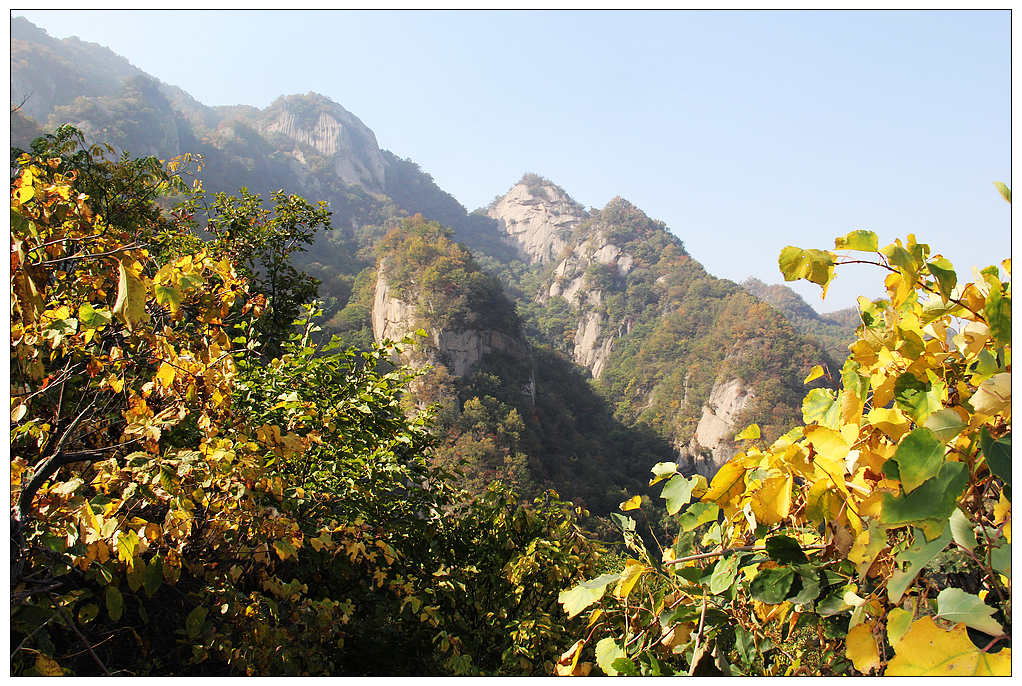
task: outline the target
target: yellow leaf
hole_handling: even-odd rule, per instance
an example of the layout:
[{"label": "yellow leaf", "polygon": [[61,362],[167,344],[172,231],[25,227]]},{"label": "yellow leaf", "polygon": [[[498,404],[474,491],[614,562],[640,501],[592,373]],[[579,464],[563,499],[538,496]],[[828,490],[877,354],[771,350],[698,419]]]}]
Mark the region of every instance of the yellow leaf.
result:
[{"label": "yellow leaf", "polygon": [[622,511],[627,511],[637,509],[641,506],[641,495],[636,495],[618,505]]},{"label": "yellow leaf", "polygon": [[157,381],[164,387],[168,388],[172,387],[176,372],[175,368],[166,362],[160,364],[156,377]]},{"label": "yellow leaf", "polygon": [[35,667],[36,671],[42,676],[63,676],[64,672],[57,662],[51,658],[40,653],[36,656]]},{"label": "yellow leaf", "polygon": [[639,579],[646,570],[645,565],[635,559],[630,559],[625,562],[625,567],[615,588],[615,594],[619,599],[623,599],[627,597]]},{"label": "yellow leaf", "polygon": [[1003,489],[1000,494],[998,502],[994,506],[994,520],[995,524],[999,525],[1009,517],[1011,509],[1011,502],[1005,495]]},{"label": "yellow leaf", "polygon": [[126,266],[124,260],[118,260],[119,281],[118,286],[118,293],[112,313],[121,320],[129,331],[134,330],[138,324],[148,321],[148,315],[145,309],[146,299],[146,286],[131,266]]},{"label": "yellow leaf", "polygon": [[815,365],[804,380],[804,384],[808,384],[824,375],[824,371],[822,365]]},{"label": "yellow leaf", "polygon": [[879,666],[880,662],[879,650],[872,632],[872,625],[865,623],[854,626],[848,633],[846,640],[846,655],[852,662],[856,670],[866,673]]},{"label": "yellow leaf", "polygon": [[964,624],[958,624],[950,631],[945,631],[936,624],[932,617],[925,617],[912,624],[908,631],[894,646],[896,655],[887,665],[886,676],[1009,676],[1011,672],[1011,650],[1007,647],[996,653],[985,653],[975,646],[969,638]]},{"label": "yellow leaf", "polygon": [[868,412],[866,416],[867,421],[873,426],[879,429],[893,441],[898,442],[903,435],[910,429],[910,422],[900,410],[893,408],[888,409],[875,407]]},{"label": "yellow leaf", "polygon": [[759,439],[761,435],[760,427],[755,423],[748,426],[735,436],[735,440],[752,440]]},{"label": "yellow leaf", "polygon": [[716,473],[710,483],[707,492],[703,495],[702,500],[716,502],[721,505],[727,504],[744,491],[745,486],[743,477],[746,471],[744,467],[734,462],[726,462]]},{"label": "yellow leaf", "polygon": [[761,488],[752,495],[751,506],[757,523],[769,526],[780,522],[787,518],[790,511],[792,484],[793,480],[791,474],[768,478],[764,481]]}]

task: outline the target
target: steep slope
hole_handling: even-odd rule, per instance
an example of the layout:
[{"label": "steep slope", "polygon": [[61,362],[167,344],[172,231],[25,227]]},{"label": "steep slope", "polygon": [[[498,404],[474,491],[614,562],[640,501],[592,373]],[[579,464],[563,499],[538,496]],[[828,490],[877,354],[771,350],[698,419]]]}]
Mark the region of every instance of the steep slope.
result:
[{"label": "steep slope", "polygon": [[416,346],[404,350],[404,362],[431,367],[414,385],[415,397],[420,407],[436,406],[439,441],[433,458],[442,466],[463,471],[465,485],[476,489],[495,477],[515,484],[522,493],[534,495],[551,486],[566,497],[578,499],[596,512],[609,512],[630,492],[644,491],[649,465],[668,457],[671,447],[651,432],[623,425],[588,385],[577,367],[552,351],[528,345],[518,315],[497,279],[484,273],[466,248],[452,241],[452,231],[416,215],[390,231],[378,245],[371,311],[372,329],[375,340],[396,340],[421,328],[427,335]]},{"label": "steep slope", "polygon": [[[757,421],[768,437],[779,435],[799,416],[805,371],[826,357],[818,346],[797,333],[781,315],[733,283],[709,276],[662,223],[651,219],[625,200],[616,197],[604,209],[585,214],[561,189],[547,181],[527,176],[487,210],[530,261],[533,274],[519,283],[533,302],[520,304],[530,334],[560,349],[591,373],[596,390],[614,406],[616,416],[627,425],[648,425],[670,441],[687,469],[710,475],[736,451],[732,436],[747,423]],[[554,245],[560,256],[550,260]]]},{"label": "steep slope", "polygon": [[825,348],[833,361],[839,365],[848,356],[848,346],[853,342],[855,329],[861,322],[858,311],[854,308],[847,308],[829,313],[819,314],[810,306],[792,289],[780,284],[768,285],[757,279],[751,277],[741,284],[748,292],[779,310],[792,324],[798,331],[820,342]]}]

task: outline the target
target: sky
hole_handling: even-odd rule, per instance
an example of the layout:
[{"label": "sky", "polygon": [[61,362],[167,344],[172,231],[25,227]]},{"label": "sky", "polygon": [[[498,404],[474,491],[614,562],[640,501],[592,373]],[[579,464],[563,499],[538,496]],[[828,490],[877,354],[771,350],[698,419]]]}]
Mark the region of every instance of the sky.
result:
[{"label": "sky", "polygon": [[[992,182],[1011,183],[1011,25],[1009,11],[608,11],[524,12],[300,11],[59,11],[14,11],[61,39],[72,35],[107,46],[159,80],[182,88],[206,105],[243,104],[265,107],[280,95],[316,91],[342,104],[375,132],[380,146],[416,162],[470,211],[505,193],[526,171],[544,175],[585,206],[599,208],[618,195],[667,225],[711,274],[739,281],[752,276],[769,283],[782,282],[776,257],[785,246],[832,249],[834,237],[858,228],[874,230],[883,245],[911,233],[953,262],[961,277],[1010,256],[1010,206],[1000,198]],[[857,295],[882,296],[882,274],[873,267],[840,268],[824,302],[816,285],[791,284],[818,312],[853,306]]]}]

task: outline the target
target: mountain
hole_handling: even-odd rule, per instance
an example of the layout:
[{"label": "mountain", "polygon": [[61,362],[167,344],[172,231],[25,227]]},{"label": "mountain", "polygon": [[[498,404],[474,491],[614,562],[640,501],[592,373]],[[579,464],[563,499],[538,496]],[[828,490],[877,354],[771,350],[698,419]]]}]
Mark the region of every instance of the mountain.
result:
[{"label": "mountain", "polygon": [[245,106],[206,107],[180,89],[148,76],[104,47],[74,39],[56,40],[21,18],[12,20],[12,107],[24,102],[12,118],[12,141],[23,146],[34,133],[70,122],[94,142],[108,142],[118,150],[168,159],[189,151],[203,156],[202,180],[209,192],[235,192],[240,186],[264,195],[279,188],[329,203],[333,224],[300,259],[301,267],[320,280],[327,327],[355,346],[424,330],[427,336],[404,359],[433,367],[418,381],[413,405],[436,407],[436,462],[462,471],[465,482],[476,486],[495,476],[517,484],[524,494],[552,487],[605,513],[628,493],[645,492],[650,467],[656,462],[677,459],[686,471],[710,475],[738,449],[732,436],[748,423],[759,422],[767,441],[781,434],[799,417],[804,377],[811,366],[827,359],[827,353],[773,308],[737,284],[710,276],[669,229],[621,197],[600,209],[585,209],[554,183],[529,173],[488,207],[469,212],[413,161],[381,148],[370,128],[340,105],[316,93],[283,96],[264,109]]},{"label": "mountain", "polygon": [[595,389],[613,406],[615,415],[627,425],[648,426],[670,441],[686,469],[710,476],[738,449],[731,437],[747,423],[758,422],[767,438],[777,437],[799,416],[805,371],[826,356],[817,344],[798,334],[782,316],[732,282],[710,276],[663,223],[652,219],[626,200],[616,197],[600,210],[586,211],[555,183],[528,174],[486,210],[531,268],[526,278],[509,278],[512,292],[521,293],[519,305],[532,336],[560,350],[590,372]]},{"label": "mountain", "polygon": [[828,313],[819,314],[809,305],[791,288],[778,284],[768,285],[756,278],[749,278],[741,284],[748,292],[779,310],[792,324],[800,332],[820,342],[834,361],[840,363],[848,354],[848,346],[853,342],[855,328],[861,324],[860,316],[856,308],[847,308]]}]

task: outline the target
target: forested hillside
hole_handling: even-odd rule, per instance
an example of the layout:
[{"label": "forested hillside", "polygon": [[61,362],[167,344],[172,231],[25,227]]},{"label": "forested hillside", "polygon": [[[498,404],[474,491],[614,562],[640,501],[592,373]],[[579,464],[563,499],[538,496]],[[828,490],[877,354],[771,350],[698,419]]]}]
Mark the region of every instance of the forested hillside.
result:
[{"label": "forested hillside", "polygon": [[[589,476],[559,483],[572,498],[585,494],[587,503],[606,513],[609,479],[628,473],[639,477],[616,482],[615,492],[640,490],[649,453],[624,456],[613,440],[581,430],[571,406],[576,397],[591,395],[624,430],[655,437],[657,458],[674,453],[692,470],[710,474],[737,449],[731,436],[747,422],[757,420],[769,435],[777,435],[799,416],[800,381],[810,367],[824,361],[824,353],[734,284],[710,277],[666,228],[620,198],[591,214],[549,181],[530,174],[489,207],[470,214],[413,162],[378,147],[372,131],[346,109],[317,94],[281,97],[264,110],[242,106],[209,108],[119,61],[102,82],[86,87],[92,74],[116,58],[103,48],[75,41],[55,41],[22,20],[14,21],[15,98],[40,88],[48,108],[23,109],[51,127],[67,121],[81,129],[88,139],[112,144],[116,149],[168,158],[186,152],[201,155],[203,184],[212,192],[236,192],[240,187],[267,197],[281,187],[327,202],[332,214],[331,230],[315,232],[310,251],[294,255],[295,263],[318,280],[327,328],[340,333],[345,343],[366,346],[372,342],[379,243],[390,231],[410,225],[402,219],[417,214],[452,230],[450,237],[472,252],[475,265],[497,278],[522,320],[528,342],[560,365],[580,364],[594,378],[590,389],[576,383],[568,394],[534,378],[536,402],[559,397],[547,412],[519,406],[518,411],[531,430],[551,437],[567,435],[551,426],[571,426],[575,446],[596,443],[584,450],[533,442],[545,457],[518,461],[533,482],[543,484],[577,460]],[[58,89],[27,56],[37,53],[73,72],[81,64],[80,78]],[[512,365],[494,372],[512,389],[523,385]],[[434,297],[428,285],[417,292],[424,298]],[[441,333],[446,323],[437,319],[429,323]],[[537,213],[533,227],[522,213]],[[519,404],[520,389],[507,395]]]},{"label": "forested hillside", "polygon": [[15,675],[194,676],[282,675],[413,676],[978,674],[1010,673],[1011,259],[960,281],[950,262],[913,236],[882,248],[871,231],[852,231],[830,250],[785,248],[777,260],[783,277],[827,286],[841,264],[868,262],[883,274],[887,298],[819,316],[789,289],[752,280],[741,285],[709,275],[680,238],[700,227],[668,227],[621,197],[587,209],[556,184],[531,172],[485,208],[470,213],[412,161],[380,148],[371,129],[336,102],[317,94],[282,96],[267,107],[206,107],[104,48],[75,39],[59,41],[18,17],[12,20],[11,280],[11,673]]}]

